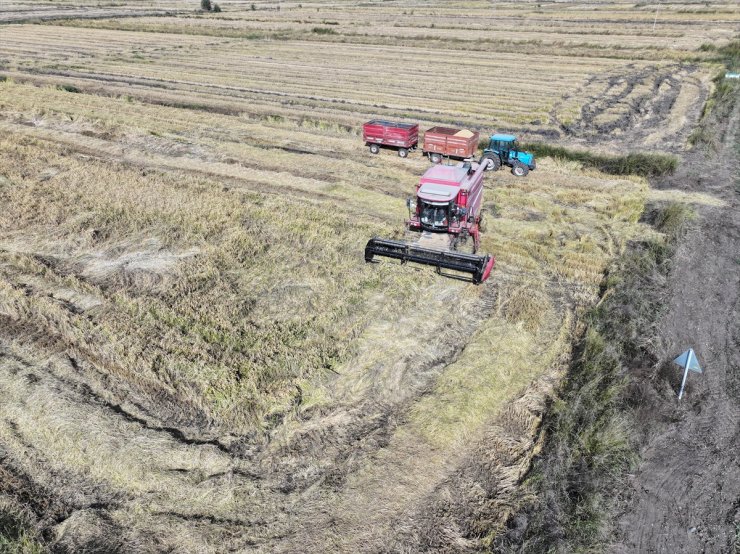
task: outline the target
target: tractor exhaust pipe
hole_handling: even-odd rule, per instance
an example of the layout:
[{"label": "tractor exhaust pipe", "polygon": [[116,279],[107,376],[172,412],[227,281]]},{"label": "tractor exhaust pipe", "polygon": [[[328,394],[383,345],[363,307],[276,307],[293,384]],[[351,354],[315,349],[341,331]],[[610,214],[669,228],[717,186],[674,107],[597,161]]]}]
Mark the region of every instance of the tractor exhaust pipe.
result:
[{"label": "tractor exhaust pipe", "polygon": [[365,262],[372,262],[375,255],[382,256],[401,260],[401,263],[411,262],[435,266],[440,273],[442,269],[452,270],[470,274],[473,284],[480,284],[488,278],[496,260],[491,255],[479,256],[456,252],[432,250],[403,242],[376,238],[371,238],[365,248]]}]

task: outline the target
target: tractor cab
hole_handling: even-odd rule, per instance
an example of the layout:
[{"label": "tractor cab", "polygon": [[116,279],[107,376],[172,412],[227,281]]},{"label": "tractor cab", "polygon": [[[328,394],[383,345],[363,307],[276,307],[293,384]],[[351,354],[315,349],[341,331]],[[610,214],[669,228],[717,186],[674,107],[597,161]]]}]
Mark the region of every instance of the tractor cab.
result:
[{"label": "tractor cab", "polygon": [[502,166],[506,165],[512,168],[512,173],[517,176],[523,176],[536,167],[533,154],[526,152],[520,150],[515,136],[504,134],[495,134],[490,136],[490,141],[488,146],[484,151],[483,156],[483,160],[488,160],[488,169],[498,169]]},{"label": "tractor cab", "polygon": [[516,157],[516,153],[518,150],[518,144],[516,138],[512,135],[507,135],[497,134],[491,136],[490,142],[487,149],[498,154],[503,158],[507,159],[511,156]]}]

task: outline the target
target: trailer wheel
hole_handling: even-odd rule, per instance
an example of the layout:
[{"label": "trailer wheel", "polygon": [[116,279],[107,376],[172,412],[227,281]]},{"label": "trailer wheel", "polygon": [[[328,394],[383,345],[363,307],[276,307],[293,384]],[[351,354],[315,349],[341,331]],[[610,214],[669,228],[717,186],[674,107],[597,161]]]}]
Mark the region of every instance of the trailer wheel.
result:
[{"label": "trailer wheel", "polygon": [[378,154],[380,150],[379,146],[376,144],[370,144],[369,149],[370,147],[370,152],[373,154]]},{"label": "trailer wheel", "polygon": [[515,162],[512,167],[511,171],[514,176],[521,177],[526,176],[529,172],[529,168],[525,165],[520,162]]},{"label": "trailer wheel", "polygon": [[432,163],[439,164],[442,160],[442,158],[440,154],[436,153],[432,153],[430,156],[430,159]]},{"label": "trailer wheel", "polygon": [[406,158],[408,155],[408,150],[405,148],[400,148],[398,151],[398,156],[402,158]]}]

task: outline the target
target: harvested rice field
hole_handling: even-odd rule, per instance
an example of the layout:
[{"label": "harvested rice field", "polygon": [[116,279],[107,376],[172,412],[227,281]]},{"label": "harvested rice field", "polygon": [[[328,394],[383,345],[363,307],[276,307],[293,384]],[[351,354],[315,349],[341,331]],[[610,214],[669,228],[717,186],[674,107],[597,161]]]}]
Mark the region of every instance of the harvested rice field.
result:
[{"label": "harvested rice field", "polygon": [[687,206],[719,206],[724,201],[704,192],[654,191],[644,176],[606,174],[575,161],[541,156],[534,171],[522,179],[502,170],[485,175],[483,251],[497,257],[492,277],[481,286],[437,275],[432,268],[386,261],[366,265],[362,251],[371,236],[403,239],[408,198],[430,163],[418,150],[404,160],[388,149],[374,157],[362,142],[361,123],[375,117],[481,131],[516,133],[522,141],[592,149],[607,156],[642,151],[679,155],[686,150],[720,67],[715,52],[740,30],[740,11],[734,2],[660,4],[617,2],[219,2],[220,12],[202,12],[197,2],[25,2],[0,7],[0,540],[14,552],[472,552],[488,550],[522,502],[519,485],[542,446],[540,423],[585,329],[585,315],[600,302],[606,273],[633,241],[664,238],[643,216],[647,205],[669,198]]}]

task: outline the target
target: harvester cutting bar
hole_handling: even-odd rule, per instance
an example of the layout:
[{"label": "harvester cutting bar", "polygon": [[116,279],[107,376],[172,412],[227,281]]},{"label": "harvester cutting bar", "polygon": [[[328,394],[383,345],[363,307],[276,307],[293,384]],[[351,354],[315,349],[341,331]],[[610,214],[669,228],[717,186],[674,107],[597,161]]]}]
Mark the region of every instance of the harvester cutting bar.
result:
[{"label": "harvester cutting bar", "polygon": [[493,267],[495,260],[491,255],[479,256],[457,252],[433,250],[403,242],[376,238],[372,238],[368,242],[365,249],[365,261],[370,263],[375,255],[398,259],[403,263],[410,262],[436,266],[438,270],[447,269],[470,274],[473,283],[480,284],[488,278]]}]

